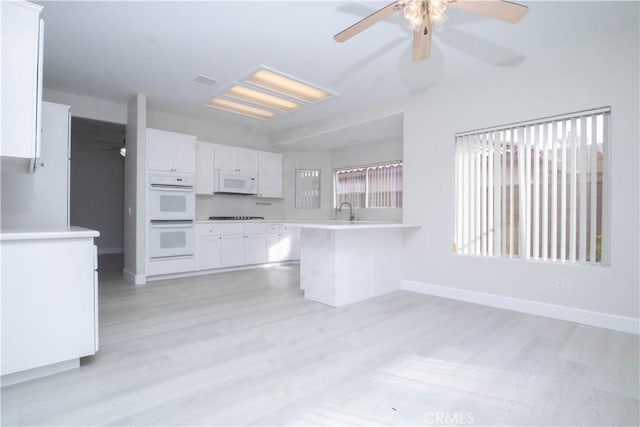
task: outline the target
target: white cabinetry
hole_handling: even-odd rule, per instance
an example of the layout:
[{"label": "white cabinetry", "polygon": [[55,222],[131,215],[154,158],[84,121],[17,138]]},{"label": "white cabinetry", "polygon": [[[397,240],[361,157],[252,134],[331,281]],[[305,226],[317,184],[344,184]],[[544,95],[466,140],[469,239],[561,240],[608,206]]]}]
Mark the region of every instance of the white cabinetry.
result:
[{"label": "white cabinetry", "polygon": [[196,184],[195,186],[196,194],[201,194],[210,195],[214,193],[214,167],[215,163],[214,158],[214,145],[210,143],[198,141],[196,144]]},{"label": "white cabinetry", "polygon": [[195,154],[195,136],[176,133],[147,128],[148,169],[154,171],[183,173],[186,174],[195,174],[196,167]]},{"label": "white cabinetry", "polygon": [[220,241],[221,252],[220,253],[220,267],[226,267],[239,266],[244,264],[244,237],[241,233],[236,235],[222,235]]},{"label": "white cabinetry", "polygon": [[205,270],[219,268],[287,261],[299,258],[298,244],[299,238],[299,230],[291,230],[285,225],[260,222],[232,222],[228,223],[205,223],[197,225],[198,237],[197,265],[199,270]]},{"label": "white cabinetry", "polygon": [[256,175],[258,172],[258,152],[254,150],[227,146],[216,145],[215,150],[215,169],[218,169],[228,174],[249,175]]},{"label": "white cabinetry", "polygon": [[2,89],[2,108],[0,153],[3,157],[30,160],[33,168],[40,155],[40,123],[42,96],[42,53],[43,23],[40,19],[41,6],[22,1],[2,1],[1,37],[2,43],[1,61]]},{"label": "white cabinetry", "polygon": [[265,152],[260,152],[258,158],[258,197],[271,198],[283,198],[282,164],[282,154]]},{"label": "white cabinetry", "polygon": [[196,253],[197,263],[198,270],[204,270],[218,268],[220,267],[221,236],[219,235],[219,231],[214,225],[204,224],[198,224],[196,227],[198,237]]},{"label": "white cabinetry", "polygon": [[299,259],[299,230],[292,229],[288,226],[281,224],[269,224],[269,233],[267,239],[268,262],[278,262]]},{"label": "white cabinetry", "polygon": [[99,233],[91,230],[79,229],[67,231],[66,226],[62,232],[0,233],[2,256],[2,367],[2,386],[79,366],[78,358],[96,353],[98,346],[97,309],[97,257],[93,239]]}]

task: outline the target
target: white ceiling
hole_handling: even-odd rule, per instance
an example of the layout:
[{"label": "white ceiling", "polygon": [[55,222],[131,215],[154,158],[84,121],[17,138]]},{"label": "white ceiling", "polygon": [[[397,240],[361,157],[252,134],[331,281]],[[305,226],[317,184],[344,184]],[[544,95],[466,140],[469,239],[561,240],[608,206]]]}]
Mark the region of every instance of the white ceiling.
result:
[{"label": "white ceiling", "polygon": [[[44,2],[45,38],[45,88],[52,89],[126,104],[135,93],[147,94],[150,109],[226,123],[271,135],[287,134],[313,124],[322,123],[385,103],[396,104],[408,94],[442,81],[490,71],[497,67],[515,67],[540,50],[573,42],[581,38],[638,23],[638,6],[636,2],[552,1],[521,1],[531,9],[521,24],[510,25],[480,17],[458,10],[449,10],[449,20],[436,30],[431,59],[413,64],[410,59],[410,33],[397,16],[389,18],[343,44],[335,42],[331,36],[389,2],[298,1],[285,2],[263,1],[159,1],[101,1]],[[337,92],[338,96],[289,115],[269,121],[262,121],[202,107],[210,98],[262,64]],[[200,73],[219,81],[211,88],[204,88],[190,81]]]}]

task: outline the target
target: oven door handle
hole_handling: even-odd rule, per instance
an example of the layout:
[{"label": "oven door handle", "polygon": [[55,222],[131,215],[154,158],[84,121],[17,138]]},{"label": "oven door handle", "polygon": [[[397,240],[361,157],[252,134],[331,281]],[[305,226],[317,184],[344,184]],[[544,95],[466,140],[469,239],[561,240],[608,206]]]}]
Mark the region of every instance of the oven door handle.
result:
[{"label": "oven door handle", "polygon": [[193,192],[193,186],[179,186],[163,185],[151,184],[151,189],[155,191],[177,192]]},{"label": "oven door handle", "polygon": [[185,228],[194,227],[193,222],[190,221],[186,222],[163,221],[162,221],[151,221],[151,227],[156,228]]}]

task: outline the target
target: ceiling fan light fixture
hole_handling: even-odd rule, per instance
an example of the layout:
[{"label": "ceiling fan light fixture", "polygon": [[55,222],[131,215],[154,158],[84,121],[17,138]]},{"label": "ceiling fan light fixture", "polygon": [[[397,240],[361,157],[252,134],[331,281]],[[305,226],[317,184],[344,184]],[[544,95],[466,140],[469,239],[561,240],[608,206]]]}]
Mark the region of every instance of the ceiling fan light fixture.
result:
[{"label": "ceiling fan light fixture", "polygon": [[256,90],[239,85],[235,85],[225,92],[226,96],[246,101],[269,108],[287,112],[295,111],[301,107],[301,105],[295,102],[286,99],[271,95],[261,91]]},{"label": "ceiling fan light fixture", "polygon": [[329,92],[267,69],[262,68],[246,78],[246,82],[294,98],[311,103],[319,102],[332,96]]},{"label": "ceiling fan light fixture", "polygon": [[266,110],[240,103],[217,97],[215,97],[207,104],[205,104],[206,107],[218,109],[259,119],[270,119],[275,117],[276,113]]},{"label": "ceiling fan light fixture", "polygon": [[414,30],[418,30],[427,23],[424,20],[429,19],[433,28],[447,20],[446,11],[449,5],[449,0],[406,0],[402,5],[402,13],[407,21],[410,28]]}]

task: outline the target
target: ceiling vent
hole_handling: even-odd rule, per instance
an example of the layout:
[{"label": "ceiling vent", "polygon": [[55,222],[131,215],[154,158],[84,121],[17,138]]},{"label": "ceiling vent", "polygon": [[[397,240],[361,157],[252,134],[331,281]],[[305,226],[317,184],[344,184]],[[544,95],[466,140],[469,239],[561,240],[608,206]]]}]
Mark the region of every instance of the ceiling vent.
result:
[{"label": "ceiling vent", "polygon": [[208,88],[213,86],[216,82],[217,81],[213,79],[202,75],[198,75],[200,76],[195,77],[192,81],[197,84]]}]

